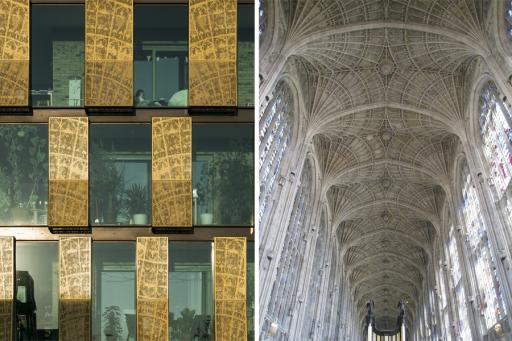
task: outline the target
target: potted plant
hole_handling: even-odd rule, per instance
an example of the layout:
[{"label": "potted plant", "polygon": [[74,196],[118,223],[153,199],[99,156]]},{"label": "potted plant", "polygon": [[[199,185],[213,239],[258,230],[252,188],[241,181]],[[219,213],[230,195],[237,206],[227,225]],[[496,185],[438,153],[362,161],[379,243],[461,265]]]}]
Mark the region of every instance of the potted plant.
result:
[{"label": "potted plant", "polygon": [[211,340],[211,332],[210,328],[211,320],[209,316],[195,314],[195,310],[184,308],[181,312],[179,317],[171,324],[170,333],[170,340]]},{"label": "potted plant", "polygon": [[93,222],[99,224],[116,224],[121,207],[124,184],[124,177],[123,170],[118,167],[112,159],[111,154],[115,153],[114,147],[108,152],[100,141],[100,143],[94,143],[91,147],[91,158],[90,162],[91,172],[91,204],[90,211],[91,217],[94,217]]},{"label": "potted plant", "polygon": [[199,205],[202,207],[202,211],[200,214],[200,225],[213,225],[213,191],[212,180],[215,175],[212,168],[205,162],[202,167],[200,180],[197,186],[197,192]]},{"label": "potted plant", "polygon": [[241,143],[240,140],[232,143],[229,151],[216,154],[213,164],[216,174],[215,189],[215,193],[219,193],[220,199],[219,210],[221,221],[228,224],[247,225],[252,224],[252,218],[254,202],[253,203],[254,171],[253,160],[252,147],[248,144]]},{"label": "potted plant", "polygon": [[130,214],[135,225],[146,225],[148,222],[147,212],[148,202],[146,186],[141,185],[137,184],[132,184],[126,192],[126,201],[129,213]]},{"label": "potted plant", "polygon": [[108,341],[125,341],[128,335],[128,330],[125,316],[119,306],[110,306],[105,309],[102,315],[104,324],[104,333]]}]

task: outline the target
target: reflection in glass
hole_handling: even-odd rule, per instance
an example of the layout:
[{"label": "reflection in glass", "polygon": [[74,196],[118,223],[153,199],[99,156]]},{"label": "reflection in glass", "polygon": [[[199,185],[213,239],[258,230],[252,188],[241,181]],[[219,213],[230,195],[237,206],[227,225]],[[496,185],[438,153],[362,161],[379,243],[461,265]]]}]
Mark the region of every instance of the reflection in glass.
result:
[{"label": "reflection in glass", "polygon": [[238,107],[254,107],[254,20],[254,4],[238,4],[238,38],[238,91]]},{"label": "reflection in glass", "polygon": [[253,224],[254,189],[253,130],[253,124],[193,124],[193,183],[194,225],[230,225],[249,226]]},{"label": "reflection in glass", "polygon": [[150,124],[91,124],[90,129],[90,209],[91,225],[146,225],[150,224],[151,129]]},{"label": "reflection in glass", "polygon": [[0,124],[0,225],[45,225],[47,221],[48,191],[48,146],[47,141],[48,133],[46,124]]},{"label": "reflection in glass", "polygon": [[184,5],[136,5],[134,17],[134,106],[171,107],[187,107],[188,88],[187,82],[188,76],[188,8]]},{"label": "reflection in glass", "polygon": [[255,277],[255,255],[254,242],[247,241],[247,246],[247,300],[247,311],[248,341],[253,341],[255,336],[254,333],[254,315],[255,293],[255,289],[254,285]]},{"label": "reflection in glass", "polygon": [[135,246],[134,242],[95,242],[92,246],[92,276],[93,284],[92,333],[94,341],[136,341],[136,301]]},{"label": "reflection in glass", "polygon": [[84,5],[54,5],[32,4],[31,10],[31,102],[34,107],[49,106],[70,107],[83,106],[84,80],[84,26]]},{"label": "reflection in glass", "polygon": [[16,242],[16,328],[17,340],[58,340],[58,332],[58,242]]},{"label": "reflection in glass", "polygon": [[211,256],[212,252],[212,242],[170,242],[169,249],[169,324],[170,340],[186,341],[191,340],[213,340],[213,285]]}]

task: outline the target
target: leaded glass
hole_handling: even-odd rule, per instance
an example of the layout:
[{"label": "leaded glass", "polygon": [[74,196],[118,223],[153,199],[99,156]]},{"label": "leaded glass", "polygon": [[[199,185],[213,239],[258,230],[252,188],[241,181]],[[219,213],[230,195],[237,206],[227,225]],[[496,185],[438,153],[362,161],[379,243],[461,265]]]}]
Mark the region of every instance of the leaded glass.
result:
[{"label": "leaded glass", "polygon": [[267,321],[276,321],[285,331],[288,327],[292,317],[286,312],[294,307],[300,284],[299,274],[301,273],[306,245],[303,241],[303,235],[309,227],[307,218],[310,217],[312,208],[311,204],[313,173],[309,161],[306,161],[301,176],[301,185],[295,197],[293,208],[285,238],[286,244],[281,255],[280,264],[273,287],[268,312]]},{"label": "leaded glass", "polygon": [[459,321],[458,325],[459,329],[460,340],[472,340],[467,309],[466,305],[465,296],[465,292],[464,288],[460,282],[459,284],[455,289],[459,317]]},{"label": "leaded glass", "polygon": [[258,1],[259,7],[259,35],[261,36],[265,30],[266,26],[266,16],[265,5],[264,0],[260,0]]},{"label": "leaded glass", "polygon": [[507,0],[505,18],[506,18],[507,36],[510,38],[508,39],[512,39],[512,0]]},{"label": "leaded glass", "polygon": [[440,262],[437,275],[438,279],[439,287],[439,304],[441,312],[441,316],[443,325],[443,334],[447,340],[451,339],[450,330],[450,322],[448,304],[448,293],[446,289],[444,272],[443,269],[443,265]]},{"label": "leaded glass", "polygon": [[471,340],[470,336],[467,308],[465,302],[465,294],[461,278],[462,278],[460,264],[460,259],[457,247],[456,237],[452,226],[449,233],[448,248],[449,257],[451,264],[451,277],[454,290],[458,315],[458,321],[459,331],[464,340]]},{"label": "leaded glass", "polygon": [[260,157],[259,161],[260,173],[260,209],[259,213],[260,221],[265,212],[273,192],[284,154],[290,142],[292,130],[292,97],[288,87],[281,83],[276,90],[272,99],[262,111],[260,118]]},{"label": "leaded glass", "polygon": [[463,196],[464,200],[463,207],[463,214],[466,226],[472,259],[478,276],[477,281],[479,292],[480,311],[484,316],[487,329],[493,325],[505,315],[500,289],[499,281],[495,272],[490,270],[495,267],[495,263],[490,252],[490,246],[487,237],[487,230],[482,217],[481,208],[477,194],[467,167],[466,166],[463,177],[464,181]]},{"label": "leaded glass", "polygon": [[499,97],[497,89],[494,83],[488,82],[482,89],[480,97],[480,125],[483,144],[483,151],[491,172],[491,177],[495,184],[498,192],[498,196],[502,196],[506,190],[510,181],[512,173],[512,147],[510,138],[512,137],[512,130],[509,123],[510,115],[503,102]]}]

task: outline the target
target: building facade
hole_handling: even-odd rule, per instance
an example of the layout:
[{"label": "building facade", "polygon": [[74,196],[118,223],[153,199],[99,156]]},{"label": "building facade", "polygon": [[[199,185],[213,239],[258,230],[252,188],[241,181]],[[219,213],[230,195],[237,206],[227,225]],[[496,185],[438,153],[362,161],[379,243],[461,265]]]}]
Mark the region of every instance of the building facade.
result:
[{"label": "building facade", "polygon": [[139,0],[1,0],[0,5],[0,340],[254,340],[254,1],[232,0],[149,1]]}]

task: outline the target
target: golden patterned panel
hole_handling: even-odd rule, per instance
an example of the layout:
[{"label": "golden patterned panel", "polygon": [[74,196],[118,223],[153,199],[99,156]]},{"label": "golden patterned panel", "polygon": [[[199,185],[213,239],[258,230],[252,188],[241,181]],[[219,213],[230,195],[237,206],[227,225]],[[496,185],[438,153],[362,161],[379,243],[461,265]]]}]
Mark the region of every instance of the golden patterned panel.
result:
[{"label": "golden patterned panel", "polygon": [[50,226],[65,226],[69,227],[78,226],[88,226],[88,182],[84,180],[49,180],[49,187],[48,221]]},{"label": "golden patterned panel", "polygon": [[84,117],[51,117],[49,120],[49,180],[88,180],[88,118]]},{"label": "golden patterned panel", "polygon": [[189,106],[237,106],[237,0],[189,0],[189,84]]},{"label": "golden patterned panel", "polygon": [[29,0],[0,0],[0,106],[28,106],[29,66],[29,23],[30,19]]},{"label": "golden patterned panel", "polygon": [[90,319],[91,305],[91,237],[61,237],[59,245],[59,324],[59,340],[68,341],[86,341],[90,340],[90,329],[91,323]]},{"label": "golden patterned panel", "polygon": [[242,237],[216,237],[214,240],[214,279],[215,301],[215,340],[220,341],[247,340],[246,292],[246,238]]},{"label": "golden patterned panel", "polygon": [[86,106],[91,107],[133,106],[133,0],[86,0],[86,21],[85,82],[85,98]]},{"label": "golden patterned panel", "polygon": [[152,192],[152,202],[153,226],[170,226],[183,227],[192,226],[192,207],[191,202],[192,180],[186,181],[153,181]]},{"label": "golden patterned panel", "polygon": [[48,226],[88,226],[88,117],[50,117],[49,122],[49,199]]},{"label": "golden patterned panel", "polygon": [[13,316],[14,284],[14,237],[0,237],[0,340],[11,340],[12,336]]},{"label": "golden patterned panel", "polygon": [[138,237],[136,255],[137,261],[137,340],[142,341],[163,341],[168,340],[168,238],[164,237]]},{"label": "golden patterned panel", "polygon": [[188,117],[181,117],[177,118],[167,117],[154,117],[152,120],[152,141],[153,147],[152,172],[153,180],[191,180],[192,125],[192,120]]},{"label": "golden patterned panel", "polygon": [[187,117],[172,118],[154,117],[152,122],[152,226],[163,227],[169,226],[180,227],[192,227],[192,123],[191,118]]}]

